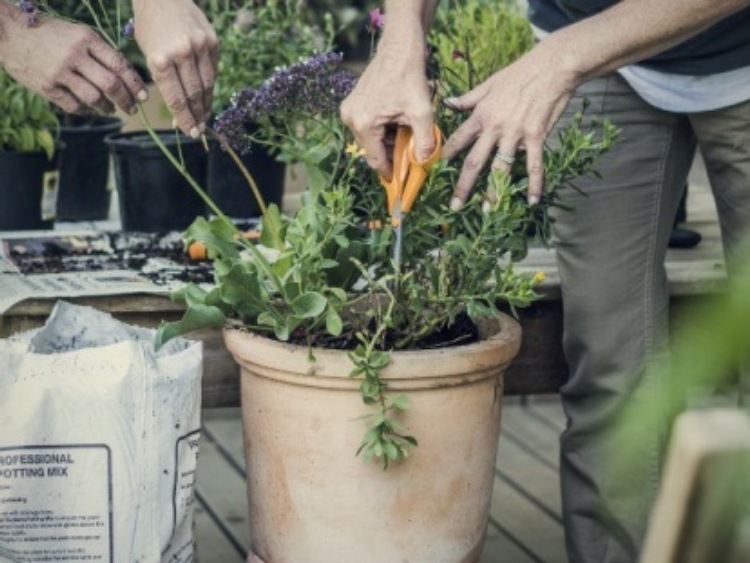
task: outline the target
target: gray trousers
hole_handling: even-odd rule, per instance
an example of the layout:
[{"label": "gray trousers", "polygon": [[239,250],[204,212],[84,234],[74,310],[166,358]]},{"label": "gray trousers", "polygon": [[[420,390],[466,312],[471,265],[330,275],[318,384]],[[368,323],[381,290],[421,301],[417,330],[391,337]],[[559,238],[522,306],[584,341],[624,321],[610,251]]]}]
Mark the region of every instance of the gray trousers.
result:
[{"label": "gray trousers", "polygon": [[665,253],[678,204],[697,146],[702,153],[717,204],[725,246],[730,248],[750,223],[750,102],[716,111],[691,114],[675,114],[656,109],[643,102],[618,74],[585,83],[577,92],[560,124],[580,109],[583,96],[591,102],[586,114],[611,119],[622,131],[623,140],[605,156],[599,168],[602,179],[589,178],[575,182],[587,195],[570,194],[573,211],[559,211],[554,232],[562,287],[564,314],[564,348],[571,376],[560,392],[568,423],[561,439],[561,482],[568,557],[572,563],[636,562],[660,478],[660,457],[667,429],[652,428],[651,439],[639,445],[638,466],[626,476],[614,474],[611,466],[617,418],[626,404],[648,406],[660,384],[659,377],[647,369],[663,352],[667,331],[668,296],[664,264]]}]

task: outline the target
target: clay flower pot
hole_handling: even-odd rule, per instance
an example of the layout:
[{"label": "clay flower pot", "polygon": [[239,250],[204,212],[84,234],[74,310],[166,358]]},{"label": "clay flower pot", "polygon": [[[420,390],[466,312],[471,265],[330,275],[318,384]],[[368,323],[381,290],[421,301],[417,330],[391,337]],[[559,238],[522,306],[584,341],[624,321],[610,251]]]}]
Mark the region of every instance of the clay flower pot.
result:
[{"label": "clay flower pot", "polygon": [[348,377],[353,366],[345,351],[313,349],[311,361],[308,347],[292,345],[238,330],[225,330],[225,343],[241,367],[241,392],[253,552],[250,560],[271,563],[378,563],[408,561],[412,563],[467,563],[479,560],[487,524],[499,435],[504,371],[519,351],[521,328],[509,316],[489,322],[482,332],[487,337],[480,342],[459,347],[392,353],[392,362],[381,374],[392,392],[408,394],[411,406],[403,420],[419,443],[408,459],[385,470],[377,463],[366,464],[355,454],[362,440],[363,418],[373,411],[362,403],[358,380]]}]

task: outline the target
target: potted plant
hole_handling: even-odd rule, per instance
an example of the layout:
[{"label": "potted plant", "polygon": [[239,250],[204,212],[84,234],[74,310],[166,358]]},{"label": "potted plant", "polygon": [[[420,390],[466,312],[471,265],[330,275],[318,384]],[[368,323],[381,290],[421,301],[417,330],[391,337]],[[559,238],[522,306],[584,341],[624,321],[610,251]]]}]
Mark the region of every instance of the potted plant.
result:
[{"label": "potted plant", "polygon": [[[134,131],[111,134],[104,138],[113,156],[115,183],[117,187],[122,228],[126,231],[155,232],[182,231],[197,217],[204,215],[206,210],[203,200],[191,187],[185,172],[202,184],[206,179],[207,157],[202,140],[190,138],[176,131],[164,130],[152,131]],[[177,155],[171,158],[164,151]]]},{"label": "potted plant", "polygon": [[[593,123],[591,132],[584,130],[580,115],[545,155],[546,190],[537,206],[527,205],[525,164],[520,157],[510,175],[494,172],[460,211],[451,211],[448,202],[458,171],[454,165],[442,161],[432,170],[417,202],[403,221],[402,254],[397,268],[393,257],[394,231],[386,206],[384,192],[338,118],[338,105],[355,80],[339,67],[342,57],[326,52],[277,71],[262,86],[241,91],[216,123],[222,140],[239,147],[257,139],[305,163],[308,185],[301,209],[292,217],[282,215],[274,204],[264,210],[259,242],[251,243],[224,216],[198,220],[186,231],[186,243],[204,245],[215,267],[215,285],[211,290],[189,285],[174,296],[188,305],[182,321],[161,325],[157,343],[202,326],[225,326],[225,343],[240,365],[253,551],[263,560],[322,562],[332,558],[362,562],[402,561],[476,561],[481,550],[487,521],[499,427],[503,372],[520,348],[520,326],[506,313],[529,303],[543,277],[515,274],[512,265],[526,255],[531,227],[546,242],[550,229],[549,208],[561,205],[564,190],[576,176],[592,171],[597,159],[614,141],[616,133],[610,123]],[[448,136],[465,117],[436,102],[436,121]],[[436,72],[437,96],[454,95],[458,82]],[[262,124],[249,140],[247,123]],[[492,203],[482,195],[492,189]]]},{"label": "potted plant", "polygon": [[3,203],[0,207],[0,230],[48,229],[52,227],[56,212],[58,171],[60,160],[60,145],[56,145],[53,132],[58,126],[57,118],[47,101],[18,84],[0,68],[0,179],[0,193]]},{"label": "potted plant", "polygon": [[[124,122],[118,117],[91,113],[74,115],[60,112],[59,138],[66,148],[65,157],[60,172],[57,217],[57,221],[86,221],[106,219],[109,215],[112,192],[108,184],[109,176],[110,152],[103,139],[108,135],[119,132]],[[101,4],[97,12],[88,3],[69,0],[47,0],[39,4],[39,9],[51,15],[84,24],[96,29],[103,27],[106,31],[105,37],[112,40],[122,50],[132,49],[134,42],[128,42],[122,31],[131,15],[130,6],[119,2]],[[131,52],[127,58],[141,62],[143,68],[142,59]]]},{"label": "potted plant", "polygon": [[[214,114],[217,115],[229,107],[233,94],[243,88],[260,86],[276,69],[293,63],[317,49],[328,49],[332,35],[330,20],[324,30],[312,24],[313,18],[305,3],[295,0],[270,0],[263,2],[256,0],[229,1],[207,0],[202,5],[221,41],[219,67],[214,94]],[[216,204],[234,218],[258,217],[261,211],[238,168],[217,142],[212,142],[209,155],[207,189]],[[265,202],[281,205],[283,199],[286,163],[273,146],[256,142],[242,154],[243,162],[255,179]],[[247,123],[248,128],[256,128],[257,124]]]}]

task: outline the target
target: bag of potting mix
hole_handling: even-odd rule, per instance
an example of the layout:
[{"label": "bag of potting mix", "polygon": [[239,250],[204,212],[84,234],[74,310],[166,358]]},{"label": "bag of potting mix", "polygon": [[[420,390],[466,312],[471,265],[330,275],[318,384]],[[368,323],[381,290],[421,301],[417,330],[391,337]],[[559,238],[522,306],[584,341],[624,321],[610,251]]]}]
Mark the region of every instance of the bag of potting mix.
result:
[{"label": "bag of potting mix", "polygon": [[76,561],[185,563],[194,560],[192,529],[195,469],[197,463],[200,414],[201,343],[179,339],[171,341],[156,353],[153,348],[153,330],[131,327],[95,309],[59,302],[43,328],[0,341],[0,562],[51,562]]}]

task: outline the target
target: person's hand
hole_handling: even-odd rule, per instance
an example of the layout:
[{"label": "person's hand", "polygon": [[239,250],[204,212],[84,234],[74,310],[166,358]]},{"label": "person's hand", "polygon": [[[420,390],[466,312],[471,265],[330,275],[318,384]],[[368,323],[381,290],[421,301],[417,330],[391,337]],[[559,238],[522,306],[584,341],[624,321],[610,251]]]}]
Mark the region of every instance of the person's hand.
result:
[{"label": "person's hand", "polygon": [[364,72],[353,91],[342,103],[341,114],[343,120],[353,133],[357,143],[365,152],[365,157],[369,165],[382,176],[390,178],[392,174],[392,167],[387,155],[386,142],[386,129],[389,124],[409,125],[413,130],[415,146],[415,154],[418,159],[425,159],[433,152],[435,144],[430,96],[424,69],[424,56],[407,57],[402,49],[382,47]]},{"label": "person's hand", "polygon": [[135,38],[146,58],[149,70],[178,126],[183,132],[193,137],[198,137],[210,115],[213,96],[213,90],[219,58],[219,41],[213,28],[203,13],[192,0],[133,0]]},{"label": "person's hand", "polygon": [[450,159],[471,145],[470,150],[464,162],[451,202],[451,209],[458,209],[465,203],[481,171],[490,158],[492,169],[509,171],[518,150],[525,150],[529,182],[528,199],[531,204],[537,203],[542,193],[543,179],[543,146],[545,139],[564,110],[575,88],[574,77],[554,67],[554,58],[547,56],[537,48],[459,98],[444,100],[447,106],[457,110],[472,111],[471,115],[446,141],[443,151],[443,157]]},{"label": "person's hand", "polygon": [[26,27],[25,15],[19,11],[3,19],[5,36],[0,47],[0,60],[10,76],[31,90],[43,96],[68,113],[76,113],[90,106],[107,115],[115,110],[113,103],[130,115],[136,111],[136,101],[147,97],[143,82],[121,54],[107,44],[103,38],[87,26],[70,23],[56,18],[43,17],[35,27]]}]

